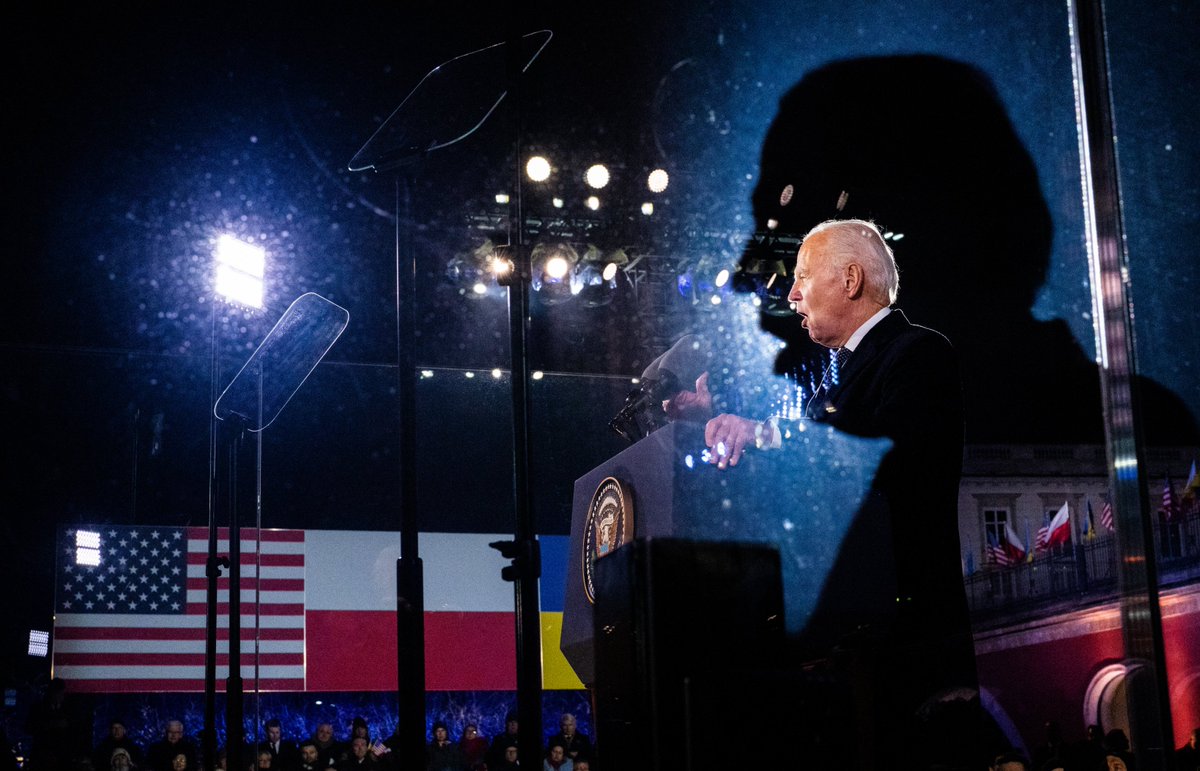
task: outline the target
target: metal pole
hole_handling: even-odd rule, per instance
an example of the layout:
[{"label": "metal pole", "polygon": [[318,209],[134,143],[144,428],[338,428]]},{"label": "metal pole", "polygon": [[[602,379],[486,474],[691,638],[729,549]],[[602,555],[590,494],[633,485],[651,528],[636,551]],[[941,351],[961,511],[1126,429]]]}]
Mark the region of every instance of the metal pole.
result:
[{"label": "metal pole", "polygon": [[1167,768],[1173,744],[1151,516],[1148,501],[1135,362],[1135,344],[1128,292],[1128,256],[1125,250],[1102,0],[1069,0],[1075,91],[1080,126],[1079,133],[1084,207],[1105,420],[1108,464],[1119,555],[1118,574],[1125,659],[1127,704],[1133,749],[1141,768]]},{"label": "metal pole", "polygon": [[397,358],[397,393],[400,437],[399,445],[400,495],[399,515],[401,555],[396,564],[397,652],[398,747],[394,748],[401,768],[423,768],[425,764],[425,655],[423,616],[423,568],[419,553],[419,526],[416,503],[416,401],[415,396],[416,258],[411,236],[411,191],[403,174],[396,174],[395,278]]},{"label": "metal pole", "polygon": [[518,659],[517,676],[518,747],[520,760],[527,765],[536,765],[541,758],[543,741],[540,615],[538,592],[540,561],[530,491],[529,466],[529,380],[526,339],[529,310],[528,282],[530,274],[529,255],[524,243],[520,152],[523,140],[523,103],[521,93],[521,74],[523,66],[521,2],[512,0],[506,49],[507,57],[508,94],[514,126],[514,193],[510,200],[510,241],[513,248],[514,274],[509,289],[509,313],[514,455],[515,550],[518,558],[514,561],[515,634]]},{"label": "metal pole", "polygon": [[220,571],[217,532],[217,447],[219,430],[218,423],[211,409],[217,400],[217,385],[219,372],[217,338],[216,301],[214,297],[211,317],[209,427],[208,549],[206,563],[206,619],[204,680],[205,684],[204,723],[201,738],[201,749],[204,768],[210,771],[216,766],[217,743],[215,723],[216,707],[217,594]]},{"label": "metal pole", "polygon": [[228,589],[228,673],[226,683],[226,736],[227,766],[231,769],[242,769],[241,752],[244,739],[244,726],[243,683],[241,675],[241,615],[240,590],[241,566],[238,466],[240,450],[245,434],[245,425],[238,425],[238,433],[229,451],[230,482],[229,497],[230,503],[228,541],[229,568]]}]

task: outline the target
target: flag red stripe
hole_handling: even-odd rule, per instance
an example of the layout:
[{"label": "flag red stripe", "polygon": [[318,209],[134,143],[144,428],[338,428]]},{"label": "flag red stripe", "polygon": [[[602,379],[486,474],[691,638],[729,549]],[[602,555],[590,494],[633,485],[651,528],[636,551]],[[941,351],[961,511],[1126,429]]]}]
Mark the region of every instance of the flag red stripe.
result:
[{"label": "flag red stripe", "polygon": [[[242,552],[240,561],[240,565],[250,565],[259,564],[270,567],[304,567],[304,554],[286,554]],[[187,559],[187,565],[205,565],[207,561],[207,555],[201,552],[188,552]]]},{"label": "flag red stripe", "polygon": [[[204,652],[198,653],[56,653],[55,658],[55,665],[104,666],[202,666],[205,662]],[[304,653],[261,653],[256,657],[259,665],[304,665]],[[242,655],[242,663],[244,667],[253,666],[255,659],[253,652],[244,649]],[[217,657],[217,665],[228,665],[229,655],[221,652]]]},{"label": "flag red stripe", "polygon": [[[242,602],[242,615],[254,615],[256,608],[259,615],[270,616],[302,616],[304,612],[304,607],[302,603],[263,603],[256,606],[251,603]],[[206,611],[206,603],[187,603],[187,614],[204,615]],[[217,611],[219,615],[229,615],[229,603],[217,603]]]},{"label": "flag red stripe", "polygon": [[[282,530],[262,529],[260,541],[268,542],[304,542],[304,530]],[[187,529],[186,535],[189,540],[207,540],[209,532],[207,528],[192,527]],[[242,540],[255,540],[255,528],[240,528]],[[218,540],[228,540],[229,534],[229,527],[218,528]]]},{"label": "flag red stripe", "polygon": [[[256,579],[252,577],[243,577],[240,582],[242,590],[253,590],[257,588],[262,591],[304,591],[304,579],[280,579],[270,578]],[[187,579],[186,588],[190,590],[206,590],[208,581],[203,577],[192,577]],[[229,587],[229,580],[226,576],[218,580],[218,589],[226,591]]]}]

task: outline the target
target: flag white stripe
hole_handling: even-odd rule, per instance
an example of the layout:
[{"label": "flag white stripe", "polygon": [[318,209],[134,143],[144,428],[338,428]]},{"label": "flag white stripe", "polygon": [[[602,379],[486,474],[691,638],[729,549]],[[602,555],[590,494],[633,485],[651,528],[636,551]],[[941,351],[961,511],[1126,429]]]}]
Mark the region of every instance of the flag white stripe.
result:
[{"label": "flag white stripe", "polygon": [[[191,640],[56,640],[54,644],[55,654],[80,653],[204,653],[204,639]],[[258,642],[258,648],[261,653],[305,653],[305,644],[303,640],[263,640]],[[242,638],[242,655],[253,652],[253,639]],[[228,653],[228,641],[220,640],[216,643],[218,655]]]},{"label": "flag white stripe", "polygon": [[[262,591],[257,594],[259,602],[263,604],[303,604],[305,599],[305,593],[301,591]],[[207,590],[200,590],[188,590],[186,594],[188,603],[206,603]],[[244,589],[239,593],[243,604],[243,612],[245,612],[245,606],[255,602],[256,592],[252,589]],[[217,603],[224,603],[229,601],[229,590],[217,590]]]},{"label": "flag white stripe", "polygon": [[[174,616],[159,616],[128,614],[82,614],[60,613],[55,616],[56,627],[91,628],[175,628],[203,628],[205,624],[205,617],[203,613]],[[304,615],[260,616],[261,628],[304,628]],[[243,613],[241,627],[245,629],[254,628],[255,615]],[[228,623],[227,615],[218,615],[218,628],[227,628]]]},{"label": "flag white stripe", "polygon": [[[301,566],[262,566],[262,579],[303,579],[305,575],[305,568]],[[188,579],[206,578],[206,570],[204,565],[191,564],[187,568],[187,574]],[[253,564],[242,565],[241,574],[242,579],[257,578],[258,566]],[[223,569],[222,578],[228,578],[228,571]]]},{"label": "flag white stripe", "polygon": [[[183,665],[113,666],[91,665],[60,665],[55,668],[55,676],[69,680],[93,680],[97,679],[116,680],[169,680],[173,679],[188,680],[200,680],[204,678],[204,665],[200,664],[195,666]],[[263,679],[304,679],[304,665],[269,665],[258,667],[258,678]],[[255,667],[243,665],[240,670],[244,679],[253,679],[255,675]],[[226,665],[216,667],[216,676],[218,680],[228,677],[229,669]]]}]

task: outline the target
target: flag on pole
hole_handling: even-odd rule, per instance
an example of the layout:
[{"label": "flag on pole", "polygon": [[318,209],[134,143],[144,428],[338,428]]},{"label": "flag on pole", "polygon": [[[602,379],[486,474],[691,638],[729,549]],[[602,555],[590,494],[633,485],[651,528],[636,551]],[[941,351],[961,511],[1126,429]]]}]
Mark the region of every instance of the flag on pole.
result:
[{"label": "flag on pole", "polygon": [[1101,515],[1100,514],[1101,523],[1108,532],[1115,532],[1115,527],[1113,517],[1112,504],[1110,500],[1106,500],[1102,508]]},{"label": "flag on pole", "polygon": [[989,542],[988,555],[992,562],[998,565],[1007,566],[1020,562],[1025,556],[1025,549],[1019,538],[1010,525],[1006,522],[1005,527],[1004,541],[1002,543],[994,532],[989,533]]},{"label": "flag on pole", "polygon": [[1071,539],[1069,508],[1069,503],[1065,502],[1051,519],[1048,513],[1044,516],[1044,523],[1037,536],[1037,550],[1043,550],[1062,544],[1066,543]]},{"label": "flag on pole", "polygon": [[1092,508],[1090,502],[1090,498],[1085,498],[1085,512],[1081,528],[1082,532],[1081,537],[1081,541],[1089,541],[1094,539],[1096,535]]},{"label": "flag on pole", "polygon": [[1193,459],[1188,479],[1185,485],[1181,501],[1182,505],[1182,510],[1185,515],[1190,515],[1195,513],[1200,506],[1200,477],[1197,473],[1196,461]]},{"label": "flag on pole", "polygon": [[1173,521],[1177,516],[1179,512],[1179,503],[1168,474],[1164,478],[1164,485],[1162,493],[1162,504],[1161,509],[1163,516],[1166,521]]}]

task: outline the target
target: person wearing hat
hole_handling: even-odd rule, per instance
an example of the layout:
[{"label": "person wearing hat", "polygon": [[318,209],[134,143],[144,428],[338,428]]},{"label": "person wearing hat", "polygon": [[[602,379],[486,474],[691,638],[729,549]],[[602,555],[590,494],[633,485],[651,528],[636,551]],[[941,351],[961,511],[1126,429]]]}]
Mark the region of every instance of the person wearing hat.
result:
[{"label": "person wearing hat", "polygon": [[110,758],[110,767],[111,771],[129,771],[134,767],[129,751],[120,746],[112,751]]},{"label": "person wearing hat", "polygon": [[94,768],[98,771],[109,767],[115,750],[120,749],[124,750],[128,757],[129,765],[135,767],[142,765],[142,752],[140,747],[128,736],[127,729],[122,719],[114,718],[110,721],[109,734],[95,746],[92,756]]}]

